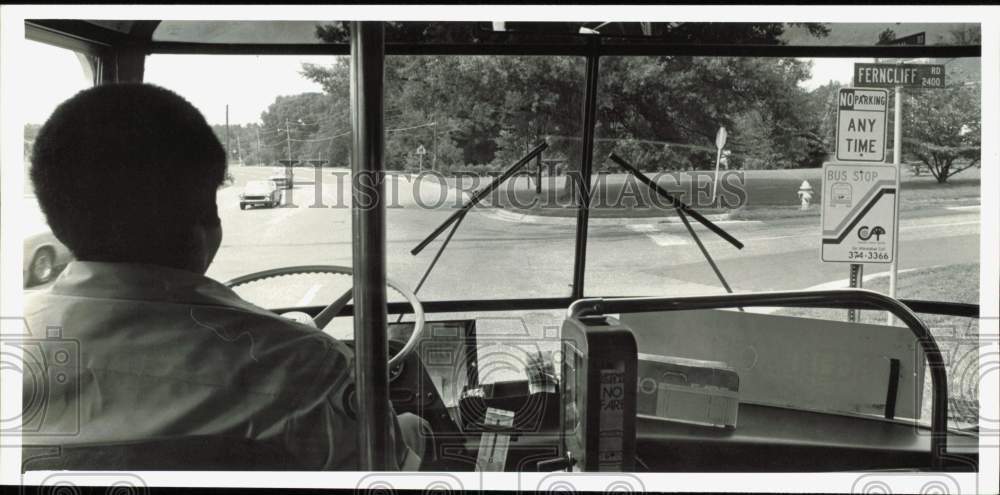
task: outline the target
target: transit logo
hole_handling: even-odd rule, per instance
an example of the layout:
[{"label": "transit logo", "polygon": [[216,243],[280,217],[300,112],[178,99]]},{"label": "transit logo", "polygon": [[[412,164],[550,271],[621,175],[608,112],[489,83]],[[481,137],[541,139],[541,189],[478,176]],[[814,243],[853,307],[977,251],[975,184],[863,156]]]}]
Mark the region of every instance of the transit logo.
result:
[{"label": "transit logo", "polygon": [[874,237],[875,237],[875,241],[879,241],[881,235],[885,235],[886,233],[885,229],[880,226],[875,226],[874,228],[870,228],[867,226],[861,226],[857,233],[859,239],[863,241],[867,241]]}]

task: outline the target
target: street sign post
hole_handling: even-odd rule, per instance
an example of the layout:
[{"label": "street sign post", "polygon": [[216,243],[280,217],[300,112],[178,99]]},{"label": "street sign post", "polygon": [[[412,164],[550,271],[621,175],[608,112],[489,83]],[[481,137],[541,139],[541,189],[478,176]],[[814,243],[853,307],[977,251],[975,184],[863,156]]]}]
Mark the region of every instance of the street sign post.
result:
[{"label": "street sign post", "polygon": [[717,156],[715,172],[715,177],[712,192],[712,204],[715,205],[717,186],[722,155],[722,151],[727,141],[728,134],[725,128],[720,126],[716,134],[715,142],[717,149]]},{"label": "street sign post", "polygon": [[[894,136],[893,165],[896,169],[897,181],[896,192],[898,197],[898,175],[902,160],[902,112],[903,88],[929,89],[945,87],[945,66],[938,64],[883,64],[855,63],[854,68],[854,85],[860,87],[873,88],[894,88]],[[897,274],[896,248],[898,244],[894,236],[893,260],[889,270],[889,296],[896,297]],[[884,44],[923,44],[926,40],[924,32],[887,42]],[[891,312],[887,317],[887,325],[894,325],[894,318]],[[838,159],[841,159],[839,149],[840,144],[838,139]]]},{"label": "street sign post", "polygon": [[945,84],[945,70],[944,65],[926,64],[894,64],[854,63],[854,86],[868,88],[889,88],[900,87],[923,88],[943,88]]},{"label": "street sign post", "polygon": [[422,163],[424,156],[426,153],[426,149],[423,145],[419,145],[415,152],[418,155],[419,159],[418,171],[422,173]]},{"label": "street sign post", "polygon": [[822,227],[821,246],[821,261],[858,264],[888,264],[895,260],[898,226],[898,168],[891,164],[864,164],[828,162],[823,165],[821,223]]},{"label": "street sign post", "polygon": [[841,88],[838,94],[838,104],[836,146],[836,161],[881,162],[885,160],[887,108],[888,104],[888,92],[883,89]]}]

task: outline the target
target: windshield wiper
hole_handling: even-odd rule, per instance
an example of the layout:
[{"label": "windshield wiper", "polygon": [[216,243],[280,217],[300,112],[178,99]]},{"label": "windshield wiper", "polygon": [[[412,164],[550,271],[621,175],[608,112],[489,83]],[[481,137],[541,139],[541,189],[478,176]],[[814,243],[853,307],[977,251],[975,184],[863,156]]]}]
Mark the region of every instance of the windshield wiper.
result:
[{"label": "windshield wiper", "polygon": [[[711,267],[727,293],[733,293],[733,291],[715,262],[686,217],[689,214],[703,225],[740,250],[744,247],[743,243],[680,200],[674,197],[654,181],[613,152],[609,154],[609,158],[628,172],[660,196],[670,202],[703,255]],[[743,307],[737,307],[742,313]]]},{"label": "windshield wiper", "polygon": [[[485,187],[475,193],[454,213],[433,231],[411,251],[411,255],[417,255],[431,242],[443,232],[451,224],[451,229],[413,290],[414,295],[418,292],[435,266],[468,212],[478,203],[532,160],[543,152],[548,146],[548,142],[542,142],[530,151]],[[403,315],[401,313],[397,322],[401,320]]]},{"label": "windshield wiper", "polygon": [[529,162],[549,147],[547,142],[542,142],[530,151],[485,187],[474,193],[472,197],[455,212],[433,231],[411,251],[411,255],[417,255],[431,242],[439,236],[448,226],[464,217],[466,213],[505,181],[515,174]]},{"label": "windshield wiper", "polygon": [[745,245],[723,229],[706,218],[688,205],[676,198],[665,190],[658,184],[619,156],[612,152],[608,155],[610,159],[634,176],[640,181],[670,203],[681,215],[681,219],[687,224],[686,220],[683,213],[687,213],[701,224],[721,237],[738,249],[742,249]]}]

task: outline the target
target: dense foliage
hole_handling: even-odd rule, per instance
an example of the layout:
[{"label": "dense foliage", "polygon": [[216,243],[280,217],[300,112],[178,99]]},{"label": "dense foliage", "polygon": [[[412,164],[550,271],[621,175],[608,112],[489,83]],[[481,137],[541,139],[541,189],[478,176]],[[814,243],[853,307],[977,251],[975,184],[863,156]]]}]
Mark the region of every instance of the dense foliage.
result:
[{"label": "dense foliage", "polygon": [[[708,168],[715,164],[715,134],[721,125],[729,130],[729,167],[778,168],[818,166],[823,160],[827,143],[819,136],[825,117],[799,83],[809,78],[810,64],[794,59],[676,57],[602,58],[597,121],[598,169],[606,165],[601,158],[612,150],[631,155],[641,167],[656,170]],[[386,59],[386,166],[391,170],[433,168],[441,170],[498,168],[513,161],[544,138],[552,147],[545,157],[571,164],[578,163],[581,139],[585,60],[578,57],[488,56],[399,56]],[[271,150],[264,158],[285,158],[289,151],[294,159],[327,159],[339,166],[349,162],[348,116],[349,68],[346,60],[339,59],[329,66],[305,65],[301,74],[324,87],[324,95],[310,94],[279,97],[262,116],[262,146]],[[415,152],[422,145],[427,152],[422,156]]]}]

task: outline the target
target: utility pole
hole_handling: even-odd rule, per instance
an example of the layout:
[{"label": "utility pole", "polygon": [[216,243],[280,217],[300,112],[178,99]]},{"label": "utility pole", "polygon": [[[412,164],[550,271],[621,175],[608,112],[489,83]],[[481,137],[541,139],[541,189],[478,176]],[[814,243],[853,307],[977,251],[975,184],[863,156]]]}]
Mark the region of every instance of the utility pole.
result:
[{"label": "utility pole", "polygon": [[286,137],[287,155],[287,159],[290,164],[292,157],[291,158],[290,140],[290,127],[288,119],[286,117]]},{"label": "utility pole", "polygon": [[238,133],[237,133],[236,137],[237,141],[237,153],[240,166],[243,166],[243,163],[241,150],[240,137]]},{"label": "utility pole", "polygon": [[432,171],[436,171],[437,151],[437,142],[436,121],[432,127],[432,154],[433,152],[431,166]]},{"label": "utility pole", "polygon": [[256,130],[257,144],[258,152],[257,159],[258,163],[263,162],[263,158],[260,137],[260,127],[256,125],[255,130]]},{"label": "utility pole", "polygon": [[225,131],[226,161],[227,166],[229,162],[230,147],[229,134],[229,106],[230,105],[226,104],[225,109]]}]

